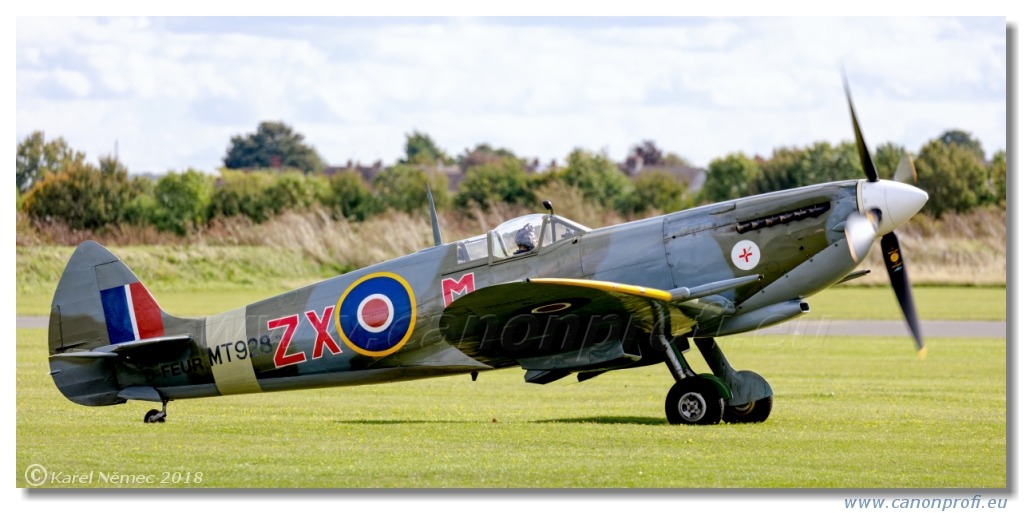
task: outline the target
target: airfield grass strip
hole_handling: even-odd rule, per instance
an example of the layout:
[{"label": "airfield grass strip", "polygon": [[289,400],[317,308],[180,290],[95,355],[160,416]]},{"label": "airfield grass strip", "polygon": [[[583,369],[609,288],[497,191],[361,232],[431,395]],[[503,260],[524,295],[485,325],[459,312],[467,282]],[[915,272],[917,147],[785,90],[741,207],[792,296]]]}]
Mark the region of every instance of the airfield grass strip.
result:
[{"label": "airfield grass strip", "polygon": [[[765,337],[726,337],[721,344],[737,368],[757,370],[775,389],[775,409],[766,424],[670,427],[664,419],[663,401],[671,380],[663,365],[610,373],[580,384],[569,378],[542,387],[523,383],[521,369],[483,373],[475,383],[465,376],[379,385],[238,396],[171,402],[168,423],[148,425],[140,421],[151,402],[96,408],[77,406],[61,396],[48,375],[45,329],[21,329],[17,331],[17,441],[16,486],[26,487],[25,470],[35,464],[65,475],[95,473],[91,484],[57,486],[127,487],[131,485],[95,483],[99,472],[124,474],[203,473],[202,482],[155,484],[145,486],[293,488],[714,488],[1004,488],[1006,484],[1006,347],[1003,339],[934,339],[927,360],[918,361],[902,338],[790,337],[773,342]],[[699,371],[702,361],[694,354],[689,359]]]}]

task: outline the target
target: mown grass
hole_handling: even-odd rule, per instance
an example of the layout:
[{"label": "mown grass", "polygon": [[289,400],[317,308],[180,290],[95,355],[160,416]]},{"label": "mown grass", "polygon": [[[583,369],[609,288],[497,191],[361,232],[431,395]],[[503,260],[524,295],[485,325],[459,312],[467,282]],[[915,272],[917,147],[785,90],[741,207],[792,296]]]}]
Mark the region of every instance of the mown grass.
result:
[{"label": "mown grass", "polygon": [[[921,319],[932,320],[1006,320],[1007,289],[1002,287],[922,286],[914,288],[915,305]],[[826,290],[807,299],[812,309],[805,318],[836,319],[862,319],[893,320],[902,319],[902,313],[894,293],[889,286],[868,287],[843,284]]]},{"label": "mown grass", "polygon": [[765,424],[703,427],[669,426],[664,419],[663,400],[671,380],[663,365],[610,373],[580,384],[568,379],[545,386],[524,384],[519,370],[484,372],[475,383],[465,376],[382,385],[289,392],[173,402],[167,424],[147,425],[140,422],[149,402],[89,409],[63,399],[47,374],[45,329],[17,330],[17,486],[26,487],[25,470],[34,463],[62,473],[114,472],[159,475],[163,472],[203,472],[201,487],[430,488],[558,488],[599,487],[704,488],[1001,488],[1006,487],[1006,347],[1003,339],[934,339],[928,359],[922,362],[900,350],[902,339],[788,337],[771,343],[762,337],[730,337],[722,343],[736,367],[756,369],[774,385],[776,406]]}]

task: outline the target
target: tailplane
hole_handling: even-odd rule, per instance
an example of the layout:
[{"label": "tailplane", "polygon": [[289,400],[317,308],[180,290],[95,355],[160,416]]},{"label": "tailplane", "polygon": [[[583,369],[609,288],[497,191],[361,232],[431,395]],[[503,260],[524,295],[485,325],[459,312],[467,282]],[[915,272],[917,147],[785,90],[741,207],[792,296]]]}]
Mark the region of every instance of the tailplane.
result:
[{"label": "tailplane", "polygon": [[125,399],[118,397],[117,364],[119,349],[166,340],[167,326],[177,320],[163,312],[148,290],[122,261],[98,243],[88,241],[78,246],[72,255],[60,279],[52,302],[49,325],[49,347],[51,374],[57,386],[68,399],[80,404],[93,406],[123,403]]}]

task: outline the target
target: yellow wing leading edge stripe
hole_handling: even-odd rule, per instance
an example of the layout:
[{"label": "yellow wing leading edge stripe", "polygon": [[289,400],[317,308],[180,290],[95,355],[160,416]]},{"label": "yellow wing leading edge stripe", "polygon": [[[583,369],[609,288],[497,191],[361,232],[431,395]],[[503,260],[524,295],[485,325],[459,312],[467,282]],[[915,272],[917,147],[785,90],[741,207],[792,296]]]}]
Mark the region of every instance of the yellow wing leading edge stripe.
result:
[{"label": "yellow wing leading edge stripe", "polygon": [[667,291],[659,289],[604,281],[554,278],[538,278],[529,280],[532,283],[551,284],[573,286],[589,288],[609,292],[615,292],[654,299],[667,302],[672,300],[672,295]]}]

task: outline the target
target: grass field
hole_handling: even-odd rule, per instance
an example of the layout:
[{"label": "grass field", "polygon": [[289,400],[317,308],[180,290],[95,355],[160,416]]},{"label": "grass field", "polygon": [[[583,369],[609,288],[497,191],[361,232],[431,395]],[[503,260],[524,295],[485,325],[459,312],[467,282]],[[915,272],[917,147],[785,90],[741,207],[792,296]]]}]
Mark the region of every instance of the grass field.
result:
[{"label": "grass field", "polygon": [[[46,486],[125,487],[117,483],[103,483],[100,476],[153,475],[150,487],[257,488],[766,488],[1003,488],[1007,486],[1006,340],[1000,339],[929,339],[929,359],[917,361],[904,338],[728,337],[720,341],[736,367],[757,370],[775,389],[775,411],[764,425],[669,426],[662,407],[671,379],[664,365],[610,373],[580,384],[570,378],[545,386],[524,384],[521,371],[509,370],[482,374],[476,383],[465,376],[381,385],[171,402],[167,424],[147,425],[140,422],[149,402],[89,409],[63,398],[48,375],[45,329],[17,330],[16,487],[27,487],[26,474],[34,464],[65,476],[92,476],[90,483]],[[168,311],[187,316],[221,312],[318,279],[322,269],[286,265],[295,256],[256,247],[234,280],[219,275],[222,257],[237,265],[239,256],[219,248],[190,248],[188,256],[159,256],[150,248],[118,250]],[[1007,290],[1003,287],[917,287],[914,291],[921,319],[1005,320]],[[18,249],[17,315],[45,315],[69,248]],[[810,317],[838,319],[899,319],[899,310],[890,288],[841,285],[812,297]],[[184,280],[177,261],[190,262]],[[695,355],[689,359],[699,370],[703,361]]]},{"label": "grass field", "polygon": [[[776,404],[771,418],[764,424],[699,427],[669,426],[664,419],[663,400],[671,380],[663,365],[611,373],[581,384],[568,379],[545,386],[524,384],[520,370],[484,372],[476,383],[466,376],[381,385],[171,402],[167,424],[142,424],[148,402],[89,409],[64,400],[47,375],[45,329],[22,329],[17,331],[17,487],[27,487],[26,472],[32,464],[66,475],[92,475],[91,487],[126,487],[99,481],[101,475],[151,474],[158,482],[146,486],[228,487],[579,488],[627,487],[682,488],[1004,488],[1007,484],[1006,347],[1003,339],[932,339],[929,358],[922,362],[903,349],[905,339],[787,338],[785,343],[765,343],[764,337],[730,337],[722,343],[736,367],[756,369],[773,384]],[[159,483],[166,471],[168,478],[190,474],[192,483]]]}]

